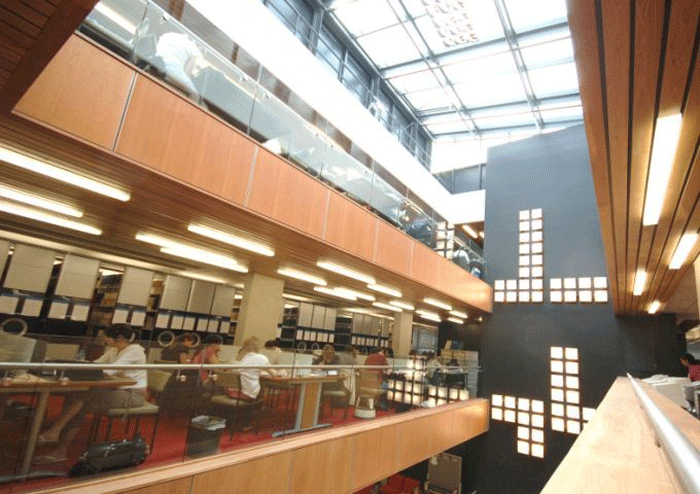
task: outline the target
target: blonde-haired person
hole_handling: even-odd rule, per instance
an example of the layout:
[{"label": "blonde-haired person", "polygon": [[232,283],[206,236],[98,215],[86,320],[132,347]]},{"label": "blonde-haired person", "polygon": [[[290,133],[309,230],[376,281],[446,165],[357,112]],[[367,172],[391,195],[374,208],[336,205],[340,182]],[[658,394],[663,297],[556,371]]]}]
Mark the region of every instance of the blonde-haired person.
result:
[{"label": "blonde-haired person", "polygon": [[239,369],[239,373],[241,382],[241,388],[238,393],[234,397],[248,401],[254,400],[258,397],[261,388],[260,383],[260,374],[265,373],[271,375],[276,375],[276,372],[271,368],[265,367],[270,365],[269,359],[260,352],[260,340],[256,337],[251,337],[244,341],[242,347],[239,351],[236,358],[238,364],[251,367]]}]

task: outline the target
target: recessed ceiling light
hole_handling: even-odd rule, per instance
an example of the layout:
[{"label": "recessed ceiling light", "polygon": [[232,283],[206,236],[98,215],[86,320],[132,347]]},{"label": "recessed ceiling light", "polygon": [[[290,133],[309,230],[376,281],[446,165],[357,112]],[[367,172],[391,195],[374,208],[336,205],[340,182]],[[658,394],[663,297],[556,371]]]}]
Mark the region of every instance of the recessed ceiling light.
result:
[{"label": "recessed ceiling light", "polygon": [[644,269],[638,269],[635,276],[635,280],[633,290],[633,295],[638,296],[643,293],[647,277],[647,274]]},{"label": "recessed ceiling light", "polygon": [[336,289],[322,286],[315,286],[314,289],[315,291],[340,298],[353,301],[357,301],[357,298],[347,293],[340,292]]},{"label": "recessed ceiling light", "polygon": [[401,312],[403,311],[399,308],[385,303],[379,302],[373,302],[373,306],[396,312]]},{"label": "recessed ceiling light", "polygon": [[377,299],[373,295],[363,292],[342,287],[336,287],[336,291],[340,292],[345,293],[358,299],[366,300],[369,301],[373,301]]},{"label": "recessed ceiling light", "polygon": [[456,318],[466,319],[468,318],[468,314],[467,313],[456,310],[451,310],[449,313],[453,316],[458,317]]},{"label": "recessed ceiling light", "polygon": [[382,293],[396,297],[401,297],[402,293],[398,290],[394,288],[379,284],[373,284],[371,283],[367,285],[368,288],[378,292]]},{"label": "recessed ceiling light", "polygon": [[462,229],[473,238],[476,239],[478,238],[478,235],[475,230],[468,225],[464,224],[463,226],[462,224]]},{"label": "recessed ceiling light", "polygon": [[0,145],[0,160],[23,169],[34,172],[95,193],[116,199],[123,202],[130,200],[130,194],[117,188],[86,177],[57,166],[52,165]]},{"label": "recessed ceiling light", "polygon": [[424,302],[434,306],[448,311],[452,310],[452,306],[444,302],[435,299],[433,298],[427,297],[423,299]]},{"label": "recessed ceiling light", "polygon": [[390,304],[403,309],[411,311],[415,310],[415,307],[411,304],[410,303],[399,300],[392,300],[391,299]]},{"label": "recessed ceiling light", "polygon": [[667,188],[675,160],[675,155],[680,133],[683,116],[679,113],[672,115],[658,118],[655,126],[651,157],[647,182],[647,187],[643,215],[643,225],[646,226],[658,224],[666,194]]},{"label": "recessed ceiling light", "polygon": [[464,320],[456,317],[448,317],[447,320],[458,324],[463,324],[464,322]]},{"label": "recessed ceiling light", "polygon": [[163,253],[192,260],[211,265],[243,273],[247,273],[248,269],[234,258],[196,247],[189,246],[157,235],[145,233],[138,233],[135,238],[140,241],[160,246]]},{"label": "recessed ceiling light", "polygon": [[78,218],[84,216],[82,211],[68,205],[41,197],[15,188],[0,185],[0,196],[14,201],[19,202],[57,213]]},{"label": "recessed ceiling light", "polygon": [[421,312],[419,314],[421,318],[437,322],[441,322],[441,317],[437,314],[426,312]]},{"label": "recessed ceiling light", "polygon": [[0,201],[0,210],[6,213],[65,228],[93,235],[101,235],[102,231],[98,228],[41,211],[35,209],[14,204],[4,201]]},{"label": "recessed ceiling light", "polygon": [[310,298],[296,295],[287,293],[283,293],[283,298],[291,300],[306,302],[312,302],[315,300]]},{"label": "recessed ceiling light", "polygon": [[275,252],[271,247],[242,237],[218,230],[210,228],[206,226],[195,224],[190,224],[188,227],[188,231],[246,250],[266,256],[270,257],[274,256]]},{"label": "recessed ceiling light", "polygon": [[216,277],[190,272],[179,272],[178,275],[188,278],[197,280],[210,282],[220,284],[230,284],[230,282],[224,279]]},{"label": "recessed ceiling light", "polygon": [[648,310],[648,313],[651,314],[655,314],[659,309],[661,304],[660,303],[658,300],[656,300],[652,302]]},{"label": "recessed ceiling light", "polygon": [[318,261],[317,266],[322,268],[365,283],[371,284],[375,284],[376,282],[374,278],[368,275],[344,266],[330,261]]},{"label": "recessed ceiling light", "polygon": [[688,233],[683,235],[669,264],[669,269],[679,269],[684,263],[688,257],[692,248],[695,244],[698,237],[698,233]]},{"label": "recessed ceiling light", "polygon": [[291,268],[283,267],[277,270],[277,273],[286,276],[308,282],[313,283],[320,286],[326,286],[327,282],[323,278]]}]

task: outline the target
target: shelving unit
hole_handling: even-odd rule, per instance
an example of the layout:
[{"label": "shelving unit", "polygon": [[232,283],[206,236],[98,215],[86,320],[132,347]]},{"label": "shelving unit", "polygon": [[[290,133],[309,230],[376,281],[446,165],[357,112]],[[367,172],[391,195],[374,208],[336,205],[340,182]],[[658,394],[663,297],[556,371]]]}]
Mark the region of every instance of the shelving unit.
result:
[{"label": "shelving unit", "polygon": [[122,278],[122,274],[115,274],[111,275],[101,276],[95,292],[88,319],[88,324],[99,329],[105,329],[111,325],[112,320],[121,284]]}]

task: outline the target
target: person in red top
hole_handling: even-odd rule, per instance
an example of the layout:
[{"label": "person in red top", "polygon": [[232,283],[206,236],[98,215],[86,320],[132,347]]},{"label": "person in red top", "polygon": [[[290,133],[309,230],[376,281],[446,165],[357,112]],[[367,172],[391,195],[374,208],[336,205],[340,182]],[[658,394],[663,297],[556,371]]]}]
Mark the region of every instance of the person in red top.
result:
[{"label": "person in red top", "polygon": [[696,357],[689,353],[687,353],[679,358],[682,365],[688,369],[688,379],[692,382],[700,381],[700,362]]},{"label": "person in red top", "polygon": [[[388,366],[389,363],[385,355],[386,350],[382,348],[376,348],[366,359],[364,365],[369,366]],[[379,409],[384,411],[388,410],[387,394],[386,393],[378,397],[377,405]],[[378,376],[381,380],[382,384],[382,389],[388,389],[388,384],[385,378],[388,373],[388,369],[380,369],[382,370],[377,370]]]}]

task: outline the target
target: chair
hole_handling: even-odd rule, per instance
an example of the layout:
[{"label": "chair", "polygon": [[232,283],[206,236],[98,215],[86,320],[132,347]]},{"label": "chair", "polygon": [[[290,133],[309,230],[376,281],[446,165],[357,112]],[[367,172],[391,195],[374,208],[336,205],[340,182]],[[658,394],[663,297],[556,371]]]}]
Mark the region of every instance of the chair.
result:
[{"label": "chair", "polygon": [[[252,416],[256,411],[258,416],[263,407],[263,402],[259,394],[257,399],[250,401],[237,398],[233,398],[226,394],[228,390],[241,390],[240,374],[236,372],[215,372],[217,387],[223,394],[216,394],[210,398],[210,402],[220,411],[226,416],[230,423],[229,434],[229,439],[233,440],[233,434],[237,426],[242,426],[241,418],[245,414]],[[257,434],[257,420],[254,429],[255,434]]]},{"label": "chair", "polygon": [[[351,392],[344,385],[342,381],[339,381],[336,385],[332,383],[324,384],[322,391],[322,400],[329,403],[331,408],[331,416],[333,408],[343,408],[344,410],[343,420],[347,420],[347,411]],[[341,401],[344,404],[340,407],[335,407],[334,404]]]},{"label": "chair", "polygon": [[90,443],[95,442],[99,433],[99,427],[104,416],[108,418],[106,441],[109,442],[112,436],[113,422],[115,418],[121,418],[125,421],[124,434],[124,438],[128,437],[132,421],[134,422],[132,437],[136,436],[140,431],[140,423],[142,418],[150,416],[154,418],[154,424],[149,451],[152,451],[157,433],[159,422],[160,407],[147,401],[137,407],[115,408],[111,408],[103,415],[99,415],[95,417],[90,434]]},{"label": "chair", "polygon": [[356,393],[355,411],[354,416],[360,418],[372,418],[376,417],[375,403],[377,397],[386,393],[386,390],[382,388],[383,379],[380,371],[364,369],[358,369],[355,375],[356,381],[355,385]]}]

